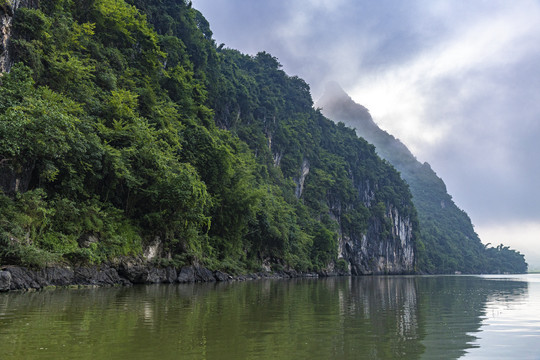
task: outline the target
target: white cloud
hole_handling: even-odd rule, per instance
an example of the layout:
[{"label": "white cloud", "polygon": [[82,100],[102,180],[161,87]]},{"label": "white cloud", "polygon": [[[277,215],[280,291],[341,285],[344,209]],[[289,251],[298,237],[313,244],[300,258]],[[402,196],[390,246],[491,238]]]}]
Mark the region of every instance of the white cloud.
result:
[{"label": "white cloud", "polygon": [[[537,49],[537,45],[540,41],[540,33],[537,25],[540,21],[540,4],[531,7],[516,6],[482,14],[471,23],[460,24],[456,20],[455,31],[445,39],[441,39],[439,45],[421,52],[409,62],[361,77],[351,90],[353,98],[368,108],[376,120],[381,126],[400,138],[415,151],[429,152],[452,130],[452,126],[461,119],[459,109],[462,104],[487,92],[496,98],[499,92],[500,97],[505,89],[496,89],[497,84],[490,83],[488,72],[505,71],[507,67],[515,65],[521,59]],[[449,90],[447,79],[458,83]],[[491,126],[501,119],[491,118]],[[487,102],[478,106],[490,106]]]}]

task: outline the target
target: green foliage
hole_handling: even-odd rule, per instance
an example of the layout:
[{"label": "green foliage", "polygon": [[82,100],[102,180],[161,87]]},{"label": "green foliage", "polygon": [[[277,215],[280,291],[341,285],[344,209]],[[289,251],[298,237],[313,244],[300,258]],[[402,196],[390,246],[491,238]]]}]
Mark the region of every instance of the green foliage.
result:
[{"label": "green foliage", "polygon": [[[173,254],[189,254],[190,261],[210,261],[217,256],[225,257],[225,248],[235,241],[234,252],[239,253],[249,216],[235,215],[239,220],[220,233],[217,228],[209,234],[212,222],[229,224],[227,218],[250,209],[257,203],[258,193],[251,191],[254,180],[249,168],[249,149],[211,126],[212,113],[204,104],[206,94],[202,82],[203,72],[192,63],[180,38],[170,36],[162,41],[137,8],[121,0],[77,0],[48,3],[36,9],[21,8],[17,13],[12,41],[14,58],[20,60],[9,74],[3,76],[0,88],[0,155],[3,184],[21,183],[26,175],[25,186],[5,187],[10,195],[38,193],[50,222],[43,223],[43,214],[31,212],[15,196],[13,210],[24,220],[12,222],[14,228],[4,228],[4,234],[15,239],[13,244],[24,244],[55,255],[57,261],[98,262],[119,256],[141,254],[143,242],[159,237],[164,243],[165,252]],[[195,38],[190,44],[196,47],[198,30],[194,20],[202,24],[202,18],[186,7],[188,14],[185,18]],[[209,139],[210,147],[197,149],[192,129],[197,129]],[[174,67],[162,66],[168,61],[157,43],[163,43],[174,58]],[[227,182],[221,182],[220,165],[229,165]],[[208,168],[204,158],[216,161],[212,174],[205,172]],[[83,246],[80,239],[89,236],[98,240]],[[210,41],[206,51],[215,51]],[[218,207],[224,215],[219,219]]]},{"label": "green foliage", "polygon": [[524,256],[518,251],[513,250],[501,244],[496,247],[486,247],[486,251],[488,255],[488,272],[493,273],[523,273],[527,272],[527,264],[525,261]]},{"label": "green foliage", "polygon": [[[2,214],[1,212],[0,237],[3,245],[0,255],[4,261],[22,264],[28,266],[40,267],[69,260],[96,263],[107,260],[111,260],[117,257],[137,255],[141,252],[141,239],[137,229],[125,218],[120,210],[113,208],[94,199],[77,203],[66,198],[48,199],[42,188],[19,194],[13,199],[0,195]],[[83,245],[81,241],[89,235],[93,236],[97,242]]]},{"label": "green foliage", "polygon": [[338,271],[345,273],[349,272],[348,271],[348,264],[346,260],[342,259],[338,259],[336,263],[336,267]]},{"label": "green foliage", "polygon": [[319,267],[323,267],[335,259],[337,247],[337,234],[323,226],[322,224],[318,223],[314,231],[312,255],[314,263],[318,265]]}]

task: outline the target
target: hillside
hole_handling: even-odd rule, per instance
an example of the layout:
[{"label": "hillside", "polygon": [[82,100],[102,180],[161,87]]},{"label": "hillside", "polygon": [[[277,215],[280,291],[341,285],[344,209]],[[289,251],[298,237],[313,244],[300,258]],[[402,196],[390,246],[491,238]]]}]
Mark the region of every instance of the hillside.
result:
[{"label": "hillside", "polygon": [[487,248],[483,245],[475,232],[469,216],[462,210],[458,208],[448,193],[444,182],[432,169],[428,163],[420,163],[403,143],[377,126],[366,108],[354,102],[336,83],[331,83],[317,104],[325,115],[336,122],[342,122],[355,129],[357,134],[375,145],[378,154],[394,166],[409,185],[418,214],[422,243],[419,247],[418,256],[418,267],[420,271],[430,273],[452,273],[457,271],[467,273],[516,272],[525,272],[527,268],[523,255],[502,245],[495,248]]},{"label": "hillside", "polygon": [[300,271],[361,274],[414,272],[419,229],[409,188],[394,168],[377,156],[374,147],[341,124],[336,125],[314,109],[309,87],[303,80],[285,73],[276,58],[264,52],[251,57],[215,44],[207,20],[187,2],[137,0],[4,1],[0,9],[3,33],[0,109],[0,263],[40,267],[55,265],[113,264],[123,258],[142,259],[158,266],[180,267],[193,264],[237,274],[248,271],[294,269]]}]

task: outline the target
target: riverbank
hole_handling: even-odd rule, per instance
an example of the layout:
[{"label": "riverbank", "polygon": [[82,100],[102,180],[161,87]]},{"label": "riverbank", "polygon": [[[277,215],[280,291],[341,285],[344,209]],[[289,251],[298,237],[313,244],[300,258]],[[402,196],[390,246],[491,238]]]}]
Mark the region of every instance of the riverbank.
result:
[{"label": "riverbank", "polygon": [[116,266],[108,265],[77,267],[49,267],[37,270],[27,268],[19,266],[5,266],[0,269],[0,292],[15,291],[31,291],[61,287],[83,287],[94,286],[98,287],[117,286],[130,286],[136,284],[164,284],[207,282],[241,281],[271,278],[323,277],[345,275],[337,273],[308,273],[298,272],[294,270],[273,272],[260,272],[234,276],[220,271],[212,271],[204,267],[195,265],[186,266],[179,269],[172,267],[156,267],[149,264],[144,264],[128,262],[122,262]]}]

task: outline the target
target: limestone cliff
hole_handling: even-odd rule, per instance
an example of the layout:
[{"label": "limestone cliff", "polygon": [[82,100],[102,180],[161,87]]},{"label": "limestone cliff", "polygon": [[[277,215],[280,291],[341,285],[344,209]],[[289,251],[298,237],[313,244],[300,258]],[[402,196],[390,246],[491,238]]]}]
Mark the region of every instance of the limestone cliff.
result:
[{"label": "limestone cliff", "polygon": [[[402,194],[388,197],[384,194],[390,187],[392,193],[404,183],[396,172],[393,179],[382,176],[378,178],[367,172],[361,177],[355,176],[359,168],[366,166],[376,155],[357,154],[350,157],[355,159],[350,162],[348,178],[355,194],[345,198],[339,189],[324,187],[325,196],[322,200],[327,206],[329,217],[335,222],[337,229],[338,263],[344,260],[348,270],[343,269],[343,265],[334,268],[332,263],[327,270],[331,273],[344,271],[354,275],[389,274],[398,274],[411,273],[415,271],[416,234],[417,230],[416,213],[408,196],[408,189]],[[304,155],[301,163],[296,169],[293,179],[295,186],[295,197],[301,201],[312,202],[314,196],[310,189],[317,183],[316,179],[321,170],[317,168],[317,160]],[[270,149],[274,155],[274,165],[279,167],[280,163],[275,161],[276,158],[284,158],[291,149],[277,149],[271,146]],[[364,211],[364,218],[351,220],[351,213]],[[361,148],[360,152],[364,152],[366,148]],[[334,177],[331,181],[338,180]]]},{"label": "limestone cliff", "polygon": [[10,41],[12,34],[12,25],[16,10],[22,7],[28,7],[37,8],[39,5],[39,0],[0,0],[0,73],[9,72],[13,61],[10,52]]},{"label": "limestone cliff", "polygon": [[0,73],[3,73],[9,71],[10,63],[8,48],[11,35],[11,26],[13,18],[13,10],[9,1],[0,6]]},{"label": "limestone cliff", "polygon": [[351,266],[351,273],[354,275],[371,274],[396,274],[411,273],[414,269],[414,244],[412,236],[412,232],[413,224],[409,218],[402,218],[399,214],[396,209],[391,208],[386,215],[392,226],[392,230],[390,234],[385,235],[380,222],[374,221],[371,223],[367,233],[360,238],[352,238],[342,237],[340,243],[341,256],[349,262]]},{"label": "limestone cliff", "polygon": [[[335,217],[340,225],[339,250],[339,258],[343,259],[348,263],[351,274],[356,275],[381,274],[398,274],[411,273],[415,271],[415,241],[413,233],[415,225],[410,217],[402,215],[394,204],[388,203],[385,208],[384,218],[371,217],[368,223],[367,231],[359,234],[347,233],[339,216]],[[373,191],[363,189],[365,205],[369,208],[376,205],[371,202],[376,196]]]}]

